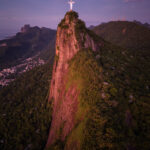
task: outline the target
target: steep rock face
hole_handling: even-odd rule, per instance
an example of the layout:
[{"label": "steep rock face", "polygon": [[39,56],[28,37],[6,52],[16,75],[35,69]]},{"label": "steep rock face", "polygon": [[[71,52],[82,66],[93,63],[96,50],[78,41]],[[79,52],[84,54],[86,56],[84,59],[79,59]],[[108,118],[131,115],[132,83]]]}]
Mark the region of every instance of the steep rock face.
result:
[{"label": "steep rock face", "polygon": [[68,61],[72,59],[80,49],[90,48],[94,51],[96,51],[102,44],[103,43],[99,44],[95,42],[94,41],[94,37],[92,37],[85,27],[84,23],[80,20],[78,18],[78,14],[75,12],[71,11],[66,14],[64,19],[63,19],[59,25],[57,30],[56,45],[56,53],[55,60],[53,68],[53,74],[52,76],[50,92],[49,101],[52,101],[53,106],[52,123],[51,125],[49,137],[47,143],[47,148],[59,140],[64,141],[65,139],[70,133],[75,126],[76,123],[75,118],[78,108],[78,98],[79,92],[77,89],[76,84],[73,85],[66,90],[66,84],[68,69]]}]

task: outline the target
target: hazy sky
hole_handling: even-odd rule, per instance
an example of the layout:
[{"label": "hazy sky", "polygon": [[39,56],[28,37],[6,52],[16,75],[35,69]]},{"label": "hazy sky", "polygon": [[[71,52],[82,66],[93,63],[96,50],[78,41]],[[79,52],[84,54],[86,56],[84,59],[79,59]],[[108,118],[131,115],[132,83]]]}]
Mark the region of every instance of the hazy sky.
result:
[{"label": "hazy sky", "polygon": [[[69,10],[68,0],[0,0],[0,34],[3,32],[8,31],[8,32],[21,30],[19,29],[25,24],[29,24],[33,26],[37,25],[38,26],[42,26],[49,27],[55,29],[56,29],[57,25],[59,22],[63,17],[65,13],[65,12]],[[74,10],[78,12],[81,19],[82,19],[86,22],[88,26],[91,25],[95,25],[112,20],[138,20],[142,22],[149,22],[150,24],[150,0],[73,0],[77,3],[74,6]]]}]

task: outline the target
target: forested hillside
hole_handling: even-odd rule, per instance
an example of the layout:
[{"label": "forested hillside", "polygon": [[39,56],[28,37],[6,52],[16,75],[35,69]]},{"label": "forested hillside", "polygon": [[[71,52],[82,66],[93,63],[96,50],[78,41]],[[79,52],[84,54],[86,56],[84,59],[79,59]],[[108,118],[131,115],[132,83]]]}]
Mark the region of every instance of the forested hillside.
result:
[{"label": "forested hillside", "polygon": [[123,47],[134,50],[149,50],[150,52],[150,29],[134,22],[122,21],[113,21],[115,22],[111,22],[105,23],[95,27],[93,30],[95,33],[102,37],[106,40],[113,43],[113,44],[118,45],[122,47]]},{"label": "forested hillside", "polygon": [[51,121],[51,104],[48,104],[48,95],[49,87],[51,76],[52,65],[48,64],[38,67],[37,67],[30,71],[23,74],[8,86],[0,90],[0,149],[3,150],[23,150],[27,149],[38,150],[43,150],[48,136],[49,125]]}]

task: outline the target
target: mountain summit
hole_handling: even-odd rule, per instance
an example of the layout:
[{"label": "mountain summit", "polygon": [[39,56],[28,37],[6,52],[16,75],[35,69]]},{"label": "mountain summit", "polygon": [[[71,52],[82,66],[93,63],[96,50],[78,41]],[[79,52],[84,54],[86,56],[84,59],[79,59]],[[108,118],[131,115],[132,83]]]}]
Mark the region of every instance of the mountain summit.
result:
[{"label": "mountain summit", "polygon": [[76,118],[79,103],[78,98],[80,92],[77,87],[76,83],[74,83],[69,87],[67,80],[68,80],[69,66],[69,62],[80,50],[91,49],[94,51],[100,50],[99,49],[103,43],[103,41],[98,43],[96,41],[97,36],[93,37],[92,36],[91,31],[90,31],[85,27],[85,23],[79,19],[78,18],[78,14],[73,11],[69,11],[71,12],[67,12],[64,18],[60,23],[58,26],[57,32],[56,43],[56,53],[51,84],[49,101],[53,101],[53,118],[49,136],[47,144],[47,148],[48,147],[53,144],[58,140],[66,141],[65,140],[66,138],[71,132],[75,127],[77,123]]}]

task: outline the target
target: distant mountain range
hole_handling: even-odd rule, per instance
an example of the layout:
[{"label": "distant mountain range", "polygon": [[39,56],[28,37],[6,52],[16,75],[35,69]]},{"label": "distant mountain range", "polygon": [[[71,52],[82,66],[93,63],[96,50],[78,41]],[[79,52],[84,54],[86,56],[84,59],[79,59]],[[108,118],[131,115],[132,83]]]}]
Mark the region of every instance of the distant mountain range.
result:
[{"label": "distant mountain range", "polygon": [[28,58],[34,56],[38,53],[43,51],[49,49],[49,46],[53,46],[54,44],[56,32],[55,30],[48,29],[48,28],[30,27],[29,25],[25,25],[25,26],[21,28],[21,32],[19,32],[14,36],[9,39],[1,40],[0,43],[0,70],[3,68],[14,65],[19,64],[20,60],[25,60],[23,59]]},{"label": "distant mountain range", "polygon": [[[146,22],[147,23],[142,23],[139,21],[135,20],[132,22],[142,26],[146,27],[150,29],[150,24]],[[93,29],[95,29],[93,28],[97,26],[91,25],[90,25],[88,28],[92,30]],[[103,24],[107,24],[109,22],[104,23],[106,22],[101,23],[100,25],[96,25],[99,26]],[[118,21],[110,21],[113,22],[120,22]],[[130,22],[132,23],[131,20]],[[125,20],[124,22],[126,22]]]},{"label": "distant mountain range", "polygon": [[146,27],[150,29],[150,24],[148,23],[142,23],[139,21],[135,20],[132,22],[136,22],[135,23]]},{"label": "distant mountain range", "polygon": [[101,24],[101,25],[96,26],[92,29],[95,33],[103,38],[108,41],[116,45],[126,48],[134,50],[149,50],[150,48],[150,30],[146,27],[145,26],[140,24],[140,23],[135,22],[121,21],[112,21],[110,22]]},{"label": "distant mountain range", "polygon": [[0,28],[0,40],[2,40],[6,39],[15,35],[18,31],[17,29],[4,29]]},{"label": "distant mountain range", "polygon": [[4,86],[5,85],[6,85],[14,79],[17,75],[32,69],[34,67],[46,63],[48,60],[53,61],[54,56],[55,52],[54,48],[55,46],[55,40],[56,32],[55,30],[47,29],[49,28],[30,27],[30,25],[24,25],[26,26],[22,27],[20,32],[8,39],[1,40],[0,43],[0,85]]},{"label": "distant mountain range", "polygon": [[7,39],[9,37],[5,35],[6,36],[2,35],[0,35],[0,40]]}]

